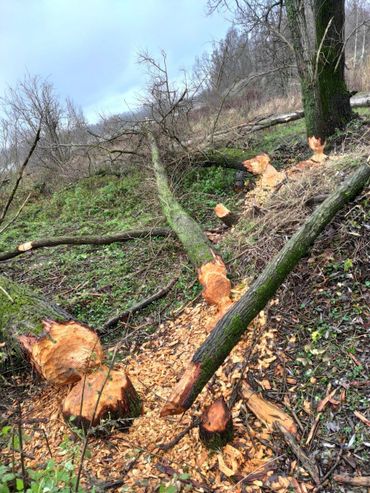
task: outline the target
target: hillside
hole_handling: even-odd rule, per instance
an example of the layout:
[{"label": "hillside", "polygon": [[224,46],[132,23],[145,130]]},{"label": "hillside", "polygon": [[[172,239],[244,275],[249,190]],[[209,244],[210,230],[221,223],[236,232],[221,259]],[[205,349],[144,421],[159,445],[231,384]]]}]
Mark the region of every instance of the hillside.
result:
[{"label": "hillside", "polygon": [[[202,302],[193,270],[179,242],[173,236],[143,239],[103,246],[58,247],[39,250],[2,263],[3,272],[13,279],[28,283],[67,309],[74,317],[98,330],[108,319],[178,278],[170,293],[101,336],[110,356],[115,353],[119,368],[126,369],[144,403],[144,415],[134,420],[129,430],[89,439],[82,469],[83,491],[244,491],[251,492],[353,491],[334,480],[335,474],[370,475],[369,388],[370,349],[369,340],[370,301],[369,262],[370,229],[369,186],[358,198],[338,214],[251,327],[188,413],[179,417],[158,418],[160,409],[194,352],[212,328],[216,310]],[[237,300],[285,242],[314,210],[316,197],[331,193],[342,180],[367,159],[370,151],[370,111],[362,110],[360,118],[328,141],[329,159],[320,165],[304,170],[296,181],[289,181],[267,196],[262,206],[256,203],[252,181],[235,191],[235,169],[191,167],[172,177],[179,201],[204,229],[227,265],[233,286],[232,299]],[[150,172],[143,177],[136,169],[119,177],[102,173],[47,192],[34,192],[18,220],[0,238],[0,252],[32,239],[70,234],[110,234],[130,229],[165,225]],[[64,422],[59,408],[68,389],[57,389],[25,376],[23,366],[2,369],[2,389],[7,397],[1,407],[3,427],[0,440],[6,456],[10,456],[14,434],[8,424],[22,402],[24,463],[43,484],[63,484],[66,492],[84,449],[73,428]],[[277,169],[282,171],[309,157],[302,121],[256,133],[246,150],[241,137],[222,150],[243,160],[265,151]],[[298,429],[298,442],[318,468],[322,485],[315,485],[305,463],[296,457],[281,435],[254,416],[247,404],[246,385],[291,416]],[[194,418],[219,395],[233,400],[234,439],[220,451],[208,452],[199,439],[197,427],[191,427]],[[221,228],[212,208],[220,201],[241,216],[238,224],[229,230]],[[169,443],[188,427],[190,428],[176,444]],[[25,197],[18,197],[15,211]]]}]

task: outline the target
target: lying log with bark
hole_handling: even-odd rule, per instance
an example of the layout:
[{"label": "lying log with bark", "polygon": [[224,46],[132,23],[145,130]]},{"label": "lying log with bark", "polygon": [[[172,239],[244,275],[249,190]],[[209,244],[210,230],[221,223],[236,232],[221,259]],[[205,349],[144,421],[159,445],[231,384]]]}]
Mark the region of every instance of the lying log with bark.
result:
[{"label": "lying log with bark", "polygon": [[[215,138],[219,138],[231,132],[239,130],[243,130],[250,133],[266,129],[281,124],[292,122],[304,118],[304,110],[297,110],[297,111],[279,114],[270,116],[250,122],[243,123],[225,130],[216,132],[214,135]],[[370,107],[370,93],[365,93],[363,94],[357,94],[353,96],[350,101],[352,108]]]},{"label": "lying log with bark", "polygon": [[118,242],[125,242],[136,239],[142,238],[161,237],[172,236],[174,232],[170,229],[165,227],[153,227],[134,230],[130,230],[110,235],[104,236],[97,235],[97,236],[90,235],[82,236],[67,236],[47,238],[24,242],[25,243],[20,244],[12,251],[0,253],[0,261],[4,261],[37,249],[54,247],[62,245],[106,245]]},{"label": "lying log with bark", "polygon": [[101,420],[118,417],[127,421],[141,414],[141,401],[125,372],[107,369],[104,365],[105,355],[98,336],[94,330],[75,320],[60,307],[46,300],[39,294],[10,280],[4,276],[0,276],[0,340],[5,346],[1,348],[9,356],[5,362],[9,363],[9,358],[19,357],[21,352],[25,355],[39,375],[51,384],[61,386],[77,384],[67,396],[64,406],[65,415],[68,419],[72,417],[77,426],[98,425]]},{"label": "lying log with bark", "polygon": [[148,135],[151,150],[152,160],[159,198],[163,212],[169,225],[178,237],[195,267],[199,268],[205,263],[213,261],[214,257],[210,244],[199,224],[188,214],[176,199],[172,193],[165,168],[160,159],[158,146],[154,136],[149,130]]},{"label": "lying log with bark", "polygon": [[215,255],[212,249],[208,239],[200,226],[184,209],[176,199],[171,190],[165,167],[160,159],[158,146],[155,138],[152,132],[147,130],[148,139],[150,144],[152,157],[153,169],[155,175],[158,193],[163,213],[166,218],[168,223],[182,244],[191,262],[198,269],[198,277],[200,282],[204,288],[203,296],[209,303],[216,304],[221,312],[230,302],[231,283],[227,277],[226,268],[221,258]]},{"label": "lying log with bark", "polygon": [[271,298],[288,275],[307,252],[317,237],[340,209],[357,196],[367,183],[370,177],[370,164],[365,164],[360,167],[320,205],[286,244],[283,248],[270,262],[248,290],[226,313],[218,322],[209,336],[196,352],[187,368],[161,412],[161,416],[183,413],[190,408],[200,392],[234,347],[248,328],[249,324],[264,307]]}]

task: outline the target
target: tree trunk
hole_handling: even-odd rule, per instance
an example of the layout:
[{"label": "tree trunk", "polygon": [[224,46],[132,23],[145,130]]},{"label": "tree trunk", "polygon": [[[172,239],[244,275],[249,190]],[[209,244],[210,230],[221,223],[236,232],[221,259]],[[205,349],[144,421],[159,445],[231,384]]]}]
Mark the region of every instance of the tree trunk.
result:
[{"label": "tree trunk", "polygon": [[[317,67],[316,71],[318,90],[321,106],[321,120],[318,124],[310,121],[313,135],[324,139],[334,133],[337,128],[342,129],[350,121],[353,116],[350,103],[350,94],[347,89],[344,74],[345,65],[344,46],[345,4],[345,0],[314,0],[314,11],[316,34]],[[322,133],[317,135],[318,131]]]},{"label": "tree trunk", "polygon": [[297,66],[301,82],[301,89],[308,137],[320,138],[322,142],[338,128],[342,128],[350,121],[352,114],[350,103],[350,95],[346,87],[344,76],[344,21],[345,17],[344,0],[314,0],[315,38],[315,50],[309,35],[305,9],[305,3],[300,0],[286,0],[287,18],[292,37]]},{"label": "tree trunk", "polygon": [[194,266],[198,268],[207,263],[213,261],[214,256],[208,240],[198,223],[193,219],[189,215],[181,206],[174,196],[170,188],[166,171],[160,159],[157,143],[152,133],[148,130],[148,136],[151,148],[152,160],[157,186],[160,201],[163,212],[169,224],[178,237]]},{"label": "tree trunk", "polygon": [[142,413],[142,403],[128,376],[121,371],[111,370],[108,367],[102,366],[94,372],[81,379],[64,400],[62,409],[63,415],[66,420],[72,420],[72,424],[85,430],[89,429],[92,426],[101,426],[104,419],[110,428],[114,419],[116,428],[127,429],[132,423],[134,417],[139,417]]},{"label": "tree trunk", "polygon": [[[141,411],[140,400],[128,378],[123,371],[109,371],[113,378],[105,378],[108,372],[103,364],[105,358],[102,346],[95,331],[76,321],[61,308],[45,300],[37,293],[10,280],[4,276],[0,276],[0,342],[4,342],[7,359],[20,355],[20,349],[25,353],[32,365],[43,378],[53,385],[60,386],[77,384],[67,396],[64,408],[66,417],[73,417],[76,425],[99,424],[102,419],[116,417],[127,420],[136,417]],[[87,387],[80,382],[87,382]],[[73,406],[77,401],[80,406]]]},{"label": "tree trunk", "polygon": [[266,267],[250,288],[226,313],[218,322],[208,338],[195,353],[188,367],[161,412],[162,416],[181,413],[188,410],[200,392],[240,339],[253,319],[263,308],[298,262],[308,251],[313,242],[338,211],[358,194],[366,184],[370,177],[370,166],[366,164],[361,167],[321,204]]},{"label": "tree trunk", "polygon": [[158,148],[154,135],[148,129],[147,134],[151,148],[153,167],[156,179],[157,187],[160,201],[163,212],[169,224],[181,242],[190,260],[198,271],[198,277],[200,282],[204,288],[203,295],[207,302],[216,305],[221,313],[228,307],[231,302],[230,298],[231,284],[227,276],[226,268],[221,258],[216,256],[212,250],[209,242],[203,231],[196,221],[190,217],[178,202],[172,193],[165,168],[160,160]]}]

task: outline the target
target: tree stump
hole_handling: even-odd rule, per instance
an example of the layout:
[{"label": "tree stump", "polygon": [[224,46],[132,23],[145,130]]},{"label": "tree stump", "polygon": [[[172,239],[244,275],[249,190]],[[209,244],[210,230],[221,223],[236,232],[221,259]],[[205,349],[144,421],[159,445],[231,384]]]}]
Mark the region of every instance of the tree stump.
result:
[{"label": "tree stump", "polygon": [[119,428],[126,429],[130,426],[132,419],[142,414],[142,404],[141,400],[128,376],[123,371],[117,370],[109,370],[107,366],[102,366],[92,373],[82,378],[73,388],[64,401],[62,410],[64,418],[72,421],[74,425],[85,430],[89,429],[92,426],[98,426],[105,420],[115,420]]},{"label": "tree stump", "polygon": [[221,203],[218,203],[214,209],[214,211],[216,215],[227,227],[231,227],[237,223],[239,218],[238,215],[232,212],[225,206]]},{"label": "tree stump", "polygon": [[201,440],[206,447],[213,450],[216,450],[221,448],[233,439],[233,428],[232,415],[223,398],[221,397],[208,407],[204,411],[201,418],[201,422],[199,426],[199,435]]},{"label": "tree stump", "polygon": [[48,320],[43,322],[44,333],[39,336],[29,335],[22,335],[18,337],[18,341],[28,357],[31,363],[40,375],[44,377],[47,381],[55,385],[64,385],[74,383],[80,380],[84,374],[101,365],[104,358],[103,350],[98,337],[94,331],[86,326],[74,321],[58,322]]}]

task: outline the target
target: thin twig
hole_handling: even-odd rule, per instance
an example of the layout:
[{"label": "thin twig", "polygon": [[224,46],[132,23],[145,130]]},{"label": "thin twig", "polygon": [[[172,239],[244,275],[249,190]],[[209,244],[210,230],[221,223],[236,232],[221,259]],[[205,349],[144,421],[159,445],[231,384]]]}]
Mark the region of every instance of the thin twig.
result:
[{"label": "thin twig", "polygon": [[6,203],[0,216],[0,223],[2,223],[5,218],[10,207],[12,203],[20,182],[22,179],[24,171],[32,155],[36,148],[38,142],[40,138],[41,128],[40,126],[36,133],[35,139],[25,160],[22,165],[18,174],[18,176],[11,192]]}]

